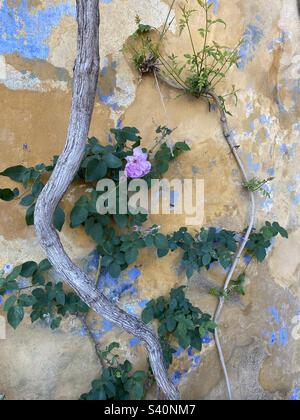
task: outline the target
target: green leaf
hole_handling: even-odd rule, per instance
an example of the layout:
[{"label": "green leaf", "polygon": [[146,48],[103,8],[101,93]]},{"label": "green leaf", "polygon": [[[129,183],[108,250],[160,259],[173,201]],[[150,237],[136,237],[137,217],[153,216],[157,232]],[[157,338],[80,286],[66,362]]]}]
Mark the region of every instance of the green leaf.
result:
[{"label": "green leaf", "polygon": [[188,267],[186,271],[186,276],[187,274],[188,279],[191,279],[193,275],[194,271],[194,267],[190,266],[191,267]]},{"label": "green leaf", "polygon": [[127,226],[128,220],[128,216],[126,215],[114,215],[113,217],[118,226],[122,229],[123,229]]},{"label": "green leaf", "polygon": [[101,223],[95,223],[93,227],[89,229],[89,234],[96,243],[98,244],[102,243],[103,239],[103,232],[104,234],[103,228]]},{"label": "green leaf", "polygon": [[18,265],[20,266],[15,267],[11,273],[7,276],[6,281],[9,282],[16,280],[19,276],[21,272],[22,268],[22,265]]},{"label": "green leaf", "polygon": [[24,310],[22,306],[18,305],[11,307],[8,312],[7,319],[9,324],[15,329],[17,328],[22,321],[24,317]]},{"label": "green leaf", "polygon": [[177,142],[175,145],[176,149],[183,151],[189,151],[191,150],[189,146],[186,142]]},{"label": "green leaf", "polygon": [[45,284],[45,279],[43,275],[41,273],[37,272],[33,275],[32,280],[32,284],[35,285],[41,285],[41,286]]},{"label": "green leaf", "polygon": [[144,381],[146,379],[146,375],[144,371],[136,371],[132,377],[135,381],[140,382]]},{"label": "green leaf", "polygon": [[24,307],[29,307],[33,306],[36,302],[36,300],[34,296],[24,294],[20,296],[18,300],[18,304]]},{"label": "green leaf", "polygon": [[113,169],[117,169],[121,167],[122,167],[122,161],[116,156],[111,153],[110,153],[103,156],[103,159],[109,168]]},{"label": "green leaf", "polygon": [[289,238],[289,234],[288,234],[287,230],[286,230],[282,227],[280,226],[278,222],[274,222],[273,225],[274,228],[277,229],[278,233],[284,238],[288,239]]},{"label": "green leaf", "polygon": [[204,266],[209,266],[212,260],[210,254],[205,254],[202,259],[202,262]]},{"label": "green leaf", "polygon": [[75,228],[83,224],[87,219],[89,215],[89,213],[88,208],[82,205],[78,205],[73,208],[73,209],[70,216],[71,222],[71,227],[74,228]]},{"label": "green leaf", "polygon": [[46,259],[42,260],[39,264],[38,269],[39,267],[39,270],[43,271],[47,271],[51,269],[52,267],[52,266],[48,259]]},{"label": "green leaf", "polygon": [[14,200],[19,194],[19,190],[17,189],[13,190],[9,189],[0,189],[0,200],[2,200],[8,202]]},{"label": "green leaf", "polygon": [[8,312],[13,305],[17,302],[17,298],[16,296],[12,296],[10,297],[9,297],[5,303],[4,308],[3,308],[5,312]]},{"label": "green leaf", "polygon": [[151,322],[154,318],[154,312],[152,307],[148,306],[147,306],[142,313],[142,318],[143,322],[147,324]]},{"label": "green leaf", "polygon": [[34,218],[35,204],[33,205],[27,209],[26,216],[26,222],[27,226],[31,226],[34,225]]},{"label": "green leaf", "polygon": [[62,229],[65,222],[65,214],[62,208],[61,207],[57,207],[54,213],[53,222],[55,228],[56,228],[60,233]]},{"label": "green leaf", "polygon": [[167,254],[168,256],[169,250],[170,249],[165,248],[167,249],[159,249],[157,250],[157,254],[158,258],[162,258],[166,256]]},{"label": "green leaf", "polygon": [[115,263],[113,263],[108,267],[108,271],[112,278],[116,279],[119,278],[119,277],[121,273],[121,269],[119,265]]},{"label": "green leaf", "polygon": [[55,317],[57,318],[53,319],[50,326],[52,330],[54,330],[59,328],[62,321],[62,318],[60,317]]},{"label": "green leaf", "polygon": [[137,248],[133,248],[131,249],[125,253],[125,260],[128,265],[130,265],[136,261],[138,257],[139,253]]},{"label": "green leaf", "polygon": [[101,179],[106,176],[108,167],[106,162],[97,158],[90,160],[89,162],[86,169],[86,181],[97,181]]},{"label": "green leaf", "polygon": [[32,194],[28,195],[22,198],[21,202],[20,200],[20,205],[26,207],[31,206],[35,200],[35,198]]},{"label": "green leaf", "polygon": [[259,262],[263,262],[265,260],[267,253],[265,248],[261,247],[260,247],[255,250],[255,255],[257,259]]},{"label": "green leaf", "polygon": [[167,325],[167,328],[168,332],[172,333],[175,329],[177,325],[177,321],[172,317],[174,316],[169,316],[166,321]]},{"label": "green leaf", "polygon": [[161,234],[157,234],[154,239],[154,243],[157,248],[160,249],[169,249],[169,245],[167,237]]},{"label": "green leaf", "polygon": [[35,183],[34,184],[32,188],[32,194],[35,198],[39,198],[38,197],[43,189],[45,185],[40,181],[39,181]]},{"label": "green leaf", "polygon": [[32,277],[35,272],[37,271],[38,267],[37,263],[32,261],[28,261],[30,262],[27,262],[22,265],[22,269],[20,275],[23,277],[27,278]]},{"label": "green leaf", "polygon": [[56,300],[58,304],[64,306],[66,302],[66,296],[64,292],[65,291],[57,291],[56,294]]},{"label": "green leaf", "polygon": [[133,396],[135,400],[140,400],[142,399],[144,394],[144,390],[143,385],[139,383],[135,383],[132,390]]},{"label": "green leaf", "polygon": [[9,178],[14,181],[21,183],[23,183],[28,174],[31,171],[23,166],[19,165],[14,167],[9,168],[4,171],[0,173],[1,176],[4,176]]}]

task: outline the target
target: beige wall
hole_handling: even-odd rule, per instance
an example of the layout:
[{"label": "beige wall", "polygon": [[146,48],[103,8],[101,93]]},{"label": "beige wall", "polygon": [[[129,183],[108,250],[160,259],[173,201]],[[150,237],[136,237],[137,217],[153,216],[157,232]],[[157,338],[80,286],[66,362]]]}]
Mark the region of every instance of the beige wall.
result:
[{"label": "beige wall", "polygon": [[[214,11],[228,22],[228,31],[213,34],[222,44],[235,45],[244,33],[247,42],[242,51],[242,68],[233,70],[221,90],[229,90],[233,82],[240,91],[238,107],[231,106],[233,115],[230,122],[249,172],[262,179],[274,173],[276,178],[272,185],[272,198],[268,200],[258,197],[258,226],[265,220],[276,220],[289,229],[290,241],[276,240],[266,263],[251,266],[245,298],[227,303],[222,324],[222,339],[236,398],[259,399],[286,399],[297,396],[300,385],[300,286],[299,282],[300,246],[300,203],[299,136],[300,132],[299,89],[300,52],[299,47],[300,22],[295,0],[214,0]],[[105,142],[109,129],[119,121],[139,128],[146,144],[152,143],[154,130],[159,124],[177,127],[173,138],[188,140],[193,151],[180,159],[168,174],[185,178],[197,175],[205,180],[206,196],[205,208],[206,224],[236,229],[244,228],[247,223],[247,199],[241,189],[238,173],[222,136],[217,116],[214,112],[209,113],[205,103],[188,97],[180,97],[166,86],[161,86],[167,110],[165,115],[155,82],[150,76],[141,81],[120,50],[135,27],[134,18],[138,13],[144,22],[157,26],[162,25],[170,1],[154,0],[102,0],[101,5],[101,60],[102,72],[91,130],[91,134]],[[15,164],[34,165],[60,153],[65,140],[70,102],[72,69],[75,55],[76,26],[73,1],[49,1],[1,0],[0,13],[6,23],[0,30],[0,157],[0,170]],[[53,334],[42,324],[31,326],[29,320],[15,333],[8,327],[8,339],[0,341],[0,392],[11,399],[78,398],[98,372],[99,368],[92,346],[77,320],[70,318],[65,321],[61,330]],[[178,271],[179,261],[176,255],[157,261],[154,254],[147,252],[140,258],[141,272],[136,280],[132,272],[125,274],[114,289],[125,309],[140,313],[141,303],[146,299],[166,293],[172,286],[186,283],[185,275]],[[173,370],[180,379],[180,388],[185,398],[224,398],[225,390],[215,348],[212,342],[206,346],[200,362],[184,354],[177,358]],[[32,230],[25,227],[23,210],[18,204],[0,202],[0,267],[7,263],[17,264],[30,259],[39,260],[43,257]],[[125,334],[91,315],[92,328],[103,343],[120,340],[124,353],[141,367],[145,362],[145,353]],[[188,293],[193,302],[212,313],[217,302],[206,293],[211,285],[222,284],[224,272],[197,275],[188,283]],[[92,245],[80,230],[72,231],[66,226],[62,233],[63,242],[73,258],[93,271],[92,259],[86,257],[92,250]],[[178,39],[175,22],[167,39],[170,51],[184,53],[188,47],[188,41],[184,36]],[[156,217],[152,220],[162,225],[166,233],[184,225],[184,219]],[[72,187],[63,202],[68,210],[76,195]],[[122,283],[131,285],[127,293],[121,293]],[[14,185],[3,178],[0,187]],[[9,13],[17,24],[14,29]]]}]

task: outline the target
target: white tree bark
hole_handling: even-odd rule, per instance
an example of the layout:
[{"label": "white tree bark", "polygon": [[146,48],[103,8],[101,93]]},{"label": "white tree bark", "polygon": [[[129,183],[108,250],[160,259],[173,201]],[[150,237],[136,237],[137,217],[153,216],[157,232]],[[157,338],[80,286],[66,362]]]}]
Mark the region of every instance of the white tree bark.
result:
[{"label": "white tree bark", "polygon": [[156,334],[140,320],[128,314],[112,303],[97,289],[90,278],[73,263],[65,251],[53,224],[54,211],[63,197],[74,178],[80,166],[84,153],[92,116],[99,72],[99,0],[76,0],[77,6],[78,37],[77,46],[77,57],[74,70],[73,95],[71,113],[66,145],[58,161],[52,176],[40,195],[35,209],[35,224],[36,232],[42,246],[54,268],[70,287],[80,296],[83,301],[97,313],[131,334],[139,338],[145,344],[148,351],[151,366],[158,385],[170,400],[180,399],[177,389],[170,380],[164,364],[163,356],[159,340]]}]

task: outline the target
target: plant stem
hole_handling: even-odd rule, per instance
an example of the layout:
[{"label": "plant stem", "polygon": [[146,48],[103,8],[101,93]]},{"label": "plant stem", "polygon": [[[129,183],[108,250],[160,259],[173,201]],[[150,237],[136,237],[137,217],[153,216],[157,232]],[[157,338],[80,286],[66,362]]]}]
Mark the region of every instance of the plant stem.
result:
[{"label": "plant stem", "polygon": [[[226,115],[219,98],[213,91],[207,91],[207,94],[214,100],[221,115],[221,123],[224,137],[226,140],[235,158],[241,172],[244,182],[248,183],[249,179],[246,170],[237,150],[235,142],[232,140]],[[249,191],[250,200],[251,202],[249,226],[229,272],[226,279],[223,290],[226,291],[231,281],[235,271],[245,249],[253,229],[255,221],[256,206],[255,203],[255,197],[253,192]],[[232,400],[232,393],[228,373],[217,328],[215,335],[216,343],[225,377],[229,396]],[[224,297],[221,297],[213,320],[217,323],[219,322],[225,301]]]},{"label": "plant stem", "polygon": [[205,64],[206,56],[206,52],[205,52],[207,44],[208,34],[208,9],[207,0],[205,0],[205,10],[206,28],[204,41],[203,48],[203,52],[201,62],[201,66],[199,75],[201,75],[203,68],[203,67]]}]

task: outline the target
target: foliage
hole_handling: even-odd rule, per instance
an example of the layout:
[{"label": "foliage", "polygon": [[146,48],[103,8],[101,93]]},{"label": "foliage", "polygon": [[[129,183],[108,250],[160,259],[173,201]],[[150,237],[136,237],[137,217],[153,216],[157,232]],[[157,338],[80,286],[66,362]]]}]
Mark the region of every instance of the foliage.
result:
[{"label": "foliage", "polygon": [[[136,262],[142,249],[150,248],[155,249],[159,259],[179,249],[182,253],[182,264],[188,278],[203,269],[209,270],[213,263],[218,263],[226,270],[232,265],[239,245],[243,239],[244,232],[241,233],[213,227],[202,229],[192,234],[184,226],[176,232],[166,235],[160,232],[160,227],[156,225],[144,229],[143,225],[149,219],[147,214],[132,214],[128,208],[128,214],[120,214],[119,209],[115,215],[101,215],[97,212],[96,203],[101,194],[96,187],[99,180],[109,178],[116,183],[116,194],[118,199],[120,185],[119,172],[124,170],[127,156],[132,156],[135,148],[140,147],[142,139],[138,130],[134,126],[111,130],[112,142],[103,146],[95,137],[88,139],[84,157],[74,181],[77,185],[83,184],[87,190],[76,202],[70,214],[70,225],[72,229],[83,228],[88,236],[94,241],[99,255],[99,272],[104,269],[114,278],[118,278],[121,272]],[[44,260],[38,264],[30,260],[18,266],[9,274],[0,273],[0,296],[7,296],[4,307],[9,324],[16,329],[24,318],[25,310],[29,309],[32,322],[46,319],[52,329],[59,328],[62,318],[68,314],[80,315],[88,313],[88,308],[76,294],[64,292],[62,283],[55,284],[47,281],[47,271],[52,267],[48,260]],[[185,349],[192,347],[200,351],[206,334],[215,332],[216,325],[211,317],[192,305],[185,295],[184,287],[171,290],[169,297],[160,297],[150,302],[143,311],[142,318],[147,323],[156,322],[166,364],[170,366],[173,359],[175,343]],[[100,378],[92,383],[92,388],[88,394],[83,395],[81,399],[87,400],[143,398],[147,375],[143,372],[133,372],[132,366],[128,360],[123,363],[118,362],[118,357],[110,354],[118,346],[114,343],[103,352],[98,353],[108,366],[104,369]],[[21,195],[19,190],[0,189],[0,200],[9,201],[18,198],[22,206],[27,208],[26,217],[27,226],[34,224],[34,210],[36,202],[58,160],[56,155],[50,165],[40,164],[30,168],[19,166],[8,168],[0,174],[20,184],[26,190]],[[164,125],[156,129],[154,144],[149,150],[142,148],[143,152],[149,155],[152,171],[143,178],[150,187],[152,179],[160,178],[170,169],[170,164],[182,154],[191,150],[186,141],[180,141],[171,146],[168,141],[173,131]],[[250,236],[244,255],[251,261],[255,257],[260,263],[266,258],[268,250],[272,244],[272,239],[279,235],[288,239],[288,232],[277,223],[266,222],[259,231],[254,230]],[[233,292],[243,295],[245,291],[246,269],[231,283],[226,291],[212,289],[210,294],[228,299]],[[55,211],[54,224],[57,230],[61,230],[65,221],[65,212],[60,207]],[[255,191],[261,189],[264,183],[254,181],[245,187]],[[19,278],[26,278],[29,284],[25,288],[21,288]],[[141,27],[139,33],[149,30]]]},{"label": "foliage", "polygon": [[112,343],[103,351],[99,353],[106,366],[102,371],[100,378],[92,382],[92,389],[87,394],[83,394],[80,399],[85,400],[141,400],[145,393],[145,385],[147,378],[147,374],[143,371],[137,371],[133,372],[133,365],[127,360],[121,364],[119,361],[119,356],[111,353],[115,349],[117,349],[121,346],[117,343]]},{"label": "foliage", "polygon": [[[209,42],[209,35],[215,27],[222,27],[226,29],[226,23],[221,19],[213,19],[210,12],[213,4],[206,0],[197,0],[198,5],[198,9],[193,9],[189,7],[189,0],[185,0],[185,4],[180,6],[181,14],[181,18],[179,22],[179,35],[181,36],[185,31],[188,35],[191,47],[191,52],[186,52],[181,59],[175,54],[171,54],[166,58],[161,51],[161,45],[171,24],[169,20],[175,1],[172,2],[166,21],[161,32],[157,29],[153,28],[148,25],[141,25],[141,19],[137,20],[138,29],[129,40],[128,45],[124,48],[124,52],[131,54],[132,61],[141,74],[159,71],[176,82],[186,93],[197,97],[207,97],[207,91],[214,91],[216,87],[226,76],[229,71],[233,66],[238,64],[239,58],[238,51],[244,41],[240,41],[235,47],[231,48],[221,45],[214,41]],[[198,40],[194,39],[191,28],[192,19],[194,19],[201,11],[204,16],[204,26],[197,29]],[[231,115],[227,110],[225,106],[225,102],[228,96],[234,96],[237,100],[237,92],[234,86],[231,93],[219,97],[225,111]],[[152,34],[159,34],[158,41]],[[201,41],[201,47],[196,46]]]},{"label": "foliage", "polygon": [[[0,296],[10,295],[4,305],[4,310],[7,314],[8,323],[15,329],[20,325],[24,318],[25,313],[24,308],[31,309],[30,317],[33,324],[38,320],[43,320],[48,319],[52,330],[59,328],[62,318],[68,314],[88,313],[88,306],[80,300],[80,299],[75,293],[66,293],[63,289],[63,283],[54,284],[51,282],[46,282],[45,276],[47,271],[52,267],[48,260],[43,260],[38,264],[32,261],[27,262],[14,268],[13,271],[4,278],[0,278]],[[23,289],[16,280],[20,277],[27,279],[30,284]]]},{"label": "foliage", "polygon": [[251,236],[246,246],[247,251],[250,256],[255,256],[259,262],[263,262],[267,255],[267,251],[272,244],[271,240],[279,235],[287,240],[289,236],[287,231],[276,222],[272,223],[266,222],[264,226],[261,228],[259,232],[254,231]]},{"label": "foliage", "polygon": [[[128,214],[100,215],[96,209],[96,204],[101,193],[96,190],[97,182],[104,178],[112,179],[116,184],[116,193],[118,198],[119,190],[119,172],[124,169],[127,157],[133,155],[133,149],[141,145],[141,138],[138,130],[134,127],[125,127],[121,129],[112,129],[111,133],[115,139],[114,144],[101,145],[95,137],[89,139],[86,148],[84,157],[77,175],[76,180],[85,184],[89,191],[86,195],[81,196],[72,209],[70,216],[70,225],[72,229],[83,227],[86,233],[96,244],[97,251],[102,259],[102,267],[107,269],[112,277],[117,278],[121,272],[138,259],[140,249],[145,248],[150,243],[150,239],[146,239],[148,232],[133,232],[134,228],[142,226],[148,219],[147,214],[131,214],[129,209]],[[34,222],[34,210],[36,201],[45,184],[41,180],[42,176],[53,171],[58,158],[56,155],[51,166],[43,164],[38,165],[34,168],[16,167],[9,168],[0,174],[22,184],[32,191],[21,198],[20,205],[28,208],[26,215],[26,223],[31,226]],[[162,177],[169,169],[171,162],[190,149],[186,142],[182,141],[175,143],[172,149],[166,144],[166,139],[173,131],[166,127],[158,127],[153,148],[149,151],[143,147],[144,152],[149,153],[151,159],[152,169],[151,173],[144,178],[150,186],[151,179]],[[58,208],[55,213],[54,220],[55,227],[59,230],[63,227],[65,215],[62,209]],[[157,230],[155,226],[148,231],[153,233]],[[120,228],[124,234],[119,234]]]},{"label": "foliage", "polygon": [[259,191],[262,195],[263,197],[270,198],[271,196],[269,192],[264,188],[263,187],[268,183],[274,180],[274,177],[270,177],[266,179],[262,180],[259,180],[257,177],[253,178],[248,182],[244,182],[243,186],[250,191],[254,192]]},{"label": "foliage", "polygon": [[244,272],[240,274],[236,280],[232,280],[229,285],[229,287],[225,290],[220,290],[216,288],[212,288],[210,291],[211,296],[220,297],[227,299],[230,297],[233,292],[243,296],[246,294],[244,286],[246,279],[246,273],[244,270]]},{"label": "foliage", "polygon": [[161,297],[150,301],[147,305],[142,314],[143,321],[147,324],[155,320],[158,320],[158,332],[162,345],[165,361],[168,366],[172,363],[173,353],[177,351],[171,345],[175,342],[184,349],[192,347],[199,351],[202,351],[203,340],[209,332],[214,333],[216,325],[212,320],[210,315],[204,313],[198,308],[193,306],[186,297],[184,292],[185,286],[171,290],[169,298]]}]

